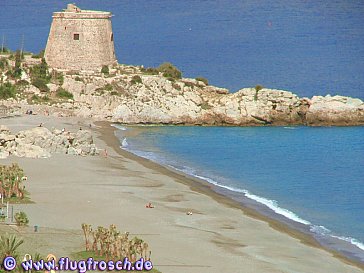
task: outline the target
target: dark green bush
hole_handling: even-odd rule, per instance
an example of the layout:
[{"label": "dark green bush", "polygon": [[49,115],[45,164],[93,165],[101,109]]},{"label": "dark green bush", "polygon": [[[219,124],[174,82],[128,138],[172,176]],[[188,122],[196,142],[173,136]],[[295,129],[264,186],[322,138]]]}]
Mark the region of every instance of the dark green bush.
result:
[{"label": "dark green bush", "polygon": [[8,67],[8,62],[6,58],[1,58],[0,61],[0,69],[6,69],[4,68]]},{"label": "dark green bush", "polygon": [[104,65],[101,70],[101,73],[105,75],[109,75],[109,67],[105,65]]},{"label": "dark green bush", "polygon": [[73,94],[62,88],[58,88],[56,92],[57,97],[65,99],[73,99]]},{"label": "dark green bush", "polygon": [[4,84],[1,84],[0,87],[0,99],[3,99],[14,98],[16,94],[16,90],[15,86],[8,82]]},{"label": "dark green bush", "polygon": [[35,65],[30,69],[30,75],[32,84],[40,89],[44,91],[49,91],[49,88],[44,86],[49,83],[51,79],[51,76],[49,75],[48,66],[44,58],[43,57],[41,64]]},{"label": "dark green bush", "polygon": [[75,81],[78,81],[83,82],[83,79],[78,76],[76,76],[75,79]]},{"label": "dark green bush", "polygon": [[112,85],[108,83],[108,84],[105,85],[104,88],[106,91],[112,91],[113,90],[113,86]]},{"label": "dark green bush", "polygon": [[163,76],[168,78],[181,79],[182,75],[181,71],[172,64],[167,62],[162,64],[156,69],[160,72],[163,73]]},{"label": "dark green bush", "polygon": [[33,85],[38,88],[41,92],[48,92],[50,91],[45,80],[40,78],[35,78],[37,79],[32,80],[32,85]]},{"label": "dark green bush", "polygon": [[254,100],[257,101],[258,97],[258,92],[263,89],[263,86],[261,85],[256,85],[255,88],[256,92],[254,96]]},{"label": "dark green bush", "polygon": [[140,76],[136,75],[132,77],[131,84],[143,83],[142,82],[142,80]]},{"label": "dark green bush", "polygon": [[32,58],[44,58],[45,49],[44,51],[44,49],[42,50],[37,54],[32,55]]},{"label": "dark green bush", "polygon": [[141,71],[146,74],[151,75],[158,75],[159,73],[158,69],[157,68],[147,67],[149,68],[144,69],[146,68],[142,68]]},{"label": "dark green bush", "polygon": [[207,85],[209,84],[207,79],[203,77],[197,77],[196,80],[199,81],[203,82],[206,86]]}]

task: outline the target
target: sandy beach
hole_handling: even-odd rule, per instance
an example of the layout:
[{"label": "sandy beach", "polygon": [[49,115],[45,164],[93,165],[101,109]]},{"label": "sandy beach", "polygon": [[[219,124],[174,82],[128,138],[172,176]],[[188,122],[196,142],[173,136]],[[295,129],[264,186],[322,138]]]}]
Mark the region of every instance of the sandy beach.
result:
[{"label": "sandy beach", "polygon": [[[147,160],[138,157],[120,149],[118,140],[114,135],[114,128],[108,123],[94,123],[84,119],[35,116],[23,116],[9,119],[2,119],[0,123],[7,126],[13,131],[34,127],[43,122],[45,127],[72,130],[77,130],[81,127],[88,128],[91,122],[95,142],[98,148],[107,150],[109,156],[75,156],[54,154],[48,159],[35,159],[11,157],[0,161],[2,165],[17,161],[28,177],[26,187],[34,204],[14,205],[16,211],[22,210],[26,212],[30,221],[29,228],[20,230],[0,225],[0,232],[8,231],[17,233],[28,241],[23,248],[31,247],[36,251],[46,254],[53,253],[58,257],[82,250],[84,246],[81,228],[81,223],[88,223],[94,227],[115,224],[121,231],[127,231],[147,241],[152,251],[151,259],[155,267],[163,273],[207,273],[292,272],[339,272],[343,273],[356,272],[363,272],[364,266],[350,261],[320,247],[312,238],[290,229],[279,223],[264,218],[253,211],[242,208],[239,204],[212,191],[208,184],[172,171]],[[149,202],[155,205],[155,209],[146,209],[145,204]],[[38,234],[31,231],[34,225],[40,226]],[[186,215],[186,211],[192,211],[194,215]]]}]

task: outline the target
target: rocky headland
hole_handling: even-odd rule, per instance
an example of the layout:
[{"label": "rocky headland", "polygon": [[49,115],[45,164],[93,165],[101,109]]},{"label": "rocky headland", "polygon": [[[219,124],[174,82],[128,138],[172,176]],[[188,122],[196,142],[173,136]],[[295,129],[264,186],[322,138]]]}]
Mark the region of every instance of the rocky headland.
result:
[{"label": "rocky headland", "polygon": [[[104,120],[129,124],[172,124],[248,126],[271,125],[345,126],[364,124],[364,104],[362,100],[343,96],[315,96],[311,98],[300,98],[292,92],[265,88],[244,88],[232,93],[225,89],[209,85],[203,80],[170,76],[156,69],[146,69],[136,66],[117,65],[108,69],[107,73],[93,73],[85,71],[78,72],[66,71],[48,71],[50,80],[44,89],[35,83],[32,67],[41,65],[41,59],[26,56],[22,62],[22,69],[21,76],[17,79],[12,79],[3,68],[2,77],[3,82],[9,82],[19,87],[16,95],[1,102],[10,111],[14,113],[23,113],[29,109],[34,113],[55,115],[88,117],[97,120]],[[6,61],[9,69],[15,65],[15,61],[2,57]]]}]

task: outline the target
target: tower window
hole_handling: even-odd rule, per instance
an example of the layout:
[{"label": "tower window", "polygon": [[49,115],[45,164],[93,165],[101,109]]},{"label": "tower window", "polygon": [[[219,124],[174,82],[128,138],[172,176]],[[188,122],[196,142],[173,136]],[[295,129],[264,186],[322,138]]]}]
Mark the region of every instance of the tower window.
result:
[{"label": "tower window", "polygon": [[114,41],[114,36],[112,32],[111,37],[111,41]]},{"label": "tower window", "polygon": [[79,40],[80,36],[79,38],[79,34],[74,34],[73,39],[75,40]]}]

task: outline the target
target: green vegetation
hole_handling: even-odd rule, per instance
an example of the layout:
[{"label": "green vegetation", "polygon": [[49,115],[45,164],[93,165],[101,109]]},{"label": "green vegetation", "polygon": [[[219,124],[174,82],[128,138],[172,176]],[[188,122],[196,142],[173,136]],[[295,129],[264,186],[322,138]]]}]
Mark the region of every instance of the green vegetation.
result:
[{"label": "green vegetation", "polygon": [[1,59],[0,57],[0,69],[3,70],[8,67],[8,62],[6,58],[2,57]]},{"label": "green vegetation", "polygon": [[208,80],[206,78],[202,77],[197,77],[196,80],[199,81],[203,82],[205,85],[209,85]]},{"label": "green vegetation", "polygon": [[105,65],[104,65],[101,70],[101,73],[105,75],[109,75],[109,67]]},{"label": "green vegetation", "polygon": [[24,198],[24,186],[22,186],[23,179],[22,178],[24,177],[24,173],[23,169],[21,169],[17,163],[14,163],[8,166],[6,165],[0,165],[0,192],[5,199],[6,201],[8,198],[15,197],[20,199]]},{"label": "green vegetation", "polygon": [[8,82],[4,84],[0,84],[0,99],[5,99],[14,98],[16,94],[16,87],[10,83]]},{"label": "green vegetation", "polygon": [[59,72],[55,70],[52,71],[51,79],[52,83],[59,85],[63,85],[64,81],[64,77],[62,72]]},{"label": "green vegetation", "polygon": [[60,87],[60,88],[57,89],[56,93],[57,97],[64,99],[73,99],[73,94],[64,89]]},{"label": "green vegetation", "polygon": [[29,221],[27,216],[25,212],[21,211],[22,212],[17,212],[14,217],[15,217],[15,220],[18,226],[24,226],[28,225]]},{"label": "green vegetation", "polygon": [[156,68],[149,67],[147,68],[141,68],[141,72],[142,72],[149,75],[158,75],[159,73],[158,69]]},{"label": "green vegetation", "polygon": [[77,76],[75,77],[75,81],[78,81],[83,82],[83,79],[81,77]]},{"label": "green vegetation", "polygon": [[112,224],[107,228],[99,226],[94,231],[90,225],[86,224],[82,224],[82,228],[85,240],[85,251],[91,251],[100,256],[105,256],[107,260],[111,258],[120,259],[126,257],[133,262],[142,257],[146,260],[150,260],[151,251],[149,251],[149,245],[141,239],[136,237],[129,239],[129,232],[122,233],[116,229],[116,226]]},{"label": "green vegetation", "polygon": [[33,80],[32,79],[32,84],[36,87],[42,92],[49,92],[50,90],[46,83],[43,79],[37,78]]},{"label": "green vegetation", "polygon": [[138,83],[142,83],[142,80],[140,76],[136,75],[134,76],[133,76],[131,81],[129,82],[133,85]]},{"label": "green vegetation", "polygon": [[25,242],[21,239],[16,239],[18,238],[14,235],[2,234],[0,237],[0,261],[3,261],[4,258],[8,256],[12,256],[17,259],[18,258],[18,254],[17,249]]},{"label": "green vegetation", "polygon": [[50,98],[47,96],[42,96],[42,97],[35,94],[31,97],[30,101],[31,99],[31,103],[40,103],[38,104],[50,102]]},{"label": "green vegetation", "polygon": [[37,54],[32,55],[32,58],[44,58],[45,49],[44,51],[44,49],[42,50]]},{"label": "green vegetation", "polygon": [[18,79],[21,77],[22,71],[21,66],[21,62],[23,58],[23,56],[19,50],[17,50],[15,54],[16,55],[10,55],[9,59],[11,59],[12,56],[14,60],[15,58],[15,64],[14,68],[11,69],[6,72],[6,75],[11,78],[14,79]]},{"label": "green vegetation", "polygon": [[11,51],[11,50],[6,47],[2,47],[1,49],[0,47],[0,53],[4,53],[2,54],[6,53],[4,54],[9,53],[10,55]]},{"label": "green vegetation", "polygon": [[201,104],[201,108],[204,110],[208,110],[212,108],[213,107],[206,102],[204,102]]},{"label": "green vegetation", "polygon": [[49,92],[49,89],[47,85],[50,82],[51,76],[49,75],[48,66],[44,58],[43,57],[41,64],[35,65],[30,69],[30,71],[31,83],[38,88],[42,92]]},{"label": "green vegetation", "polygon": [[182,75],[181,71],[172,64],[167,62],[166,62],[162,64],[156,69],[160,72],[164,74],[162,75],[167,78],[181,79]]},{"label": "green vegetation", "polygon": [[108,83],[109,84],[107,84],[104,86],[104,90],[108,91],[112,91],[113,90],[113,86],[112,85]]},{"label": "green vegetation", "polygon": [[258,92],[263,89],[263,86],[261,85],[256,85],[255,88],[256,92],[254,96],[254,100],[257,101],[258,97]]},{"label": "green vegetation", "polygon": [[121,96],[119,95],[121,94],[116,91],[113,91],[109,94],[112,95],[117,96]]}]

